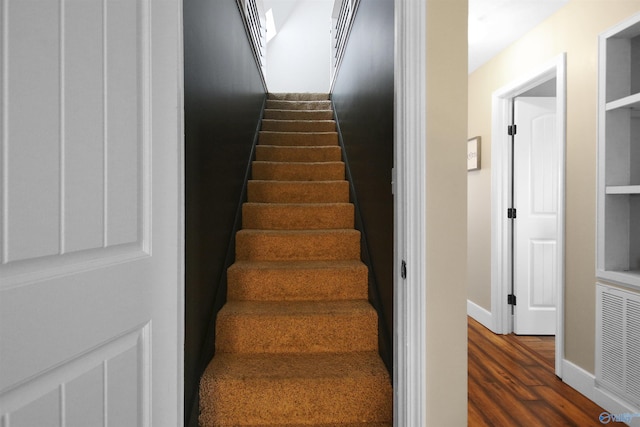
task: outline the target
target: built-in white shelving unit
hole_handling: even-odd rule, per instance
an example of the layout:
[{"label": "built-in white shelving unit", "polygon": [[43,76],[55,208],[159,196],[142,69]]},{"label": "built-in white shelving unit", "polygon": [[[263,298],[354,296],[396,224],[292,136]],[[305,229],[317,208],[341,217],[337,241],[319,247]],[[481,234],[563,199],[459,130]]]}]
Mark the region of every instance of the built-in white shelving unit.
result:
[{"label": "built-in white shelving unit", "polygon": [[597,276],[601,279],[640,290],[640,13],[600,35],[599,43],[598,156],[598,203]]}]

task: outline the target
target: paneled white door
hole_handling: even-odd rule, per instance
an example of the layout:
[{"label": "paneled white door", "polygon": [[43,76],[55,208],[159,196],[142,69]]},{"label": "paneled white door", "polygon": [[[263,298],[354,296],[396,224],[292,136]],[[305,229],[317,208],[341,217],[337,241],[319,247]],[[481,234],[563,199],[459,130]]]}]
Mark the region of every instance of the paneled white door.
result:
[{"label": "paneled white door", "polygon": [[515,137],[514,188],[514,205],[517,210],[514,231],[515,294],[517,298],[517,304],[515,308],[514,333],[524,335],[554,335],[556,331],[557,247],[558,176],[559,172],[556,127],[556,97],[520,97],[515,99],[515,122],[518,130]]},{"label": "paneled white door", "polygon": [[1,147],[0,224],[0,427],[182,426],[183,257],[182,210],[182,111],[181,0],[0,0],[0,126]]}]

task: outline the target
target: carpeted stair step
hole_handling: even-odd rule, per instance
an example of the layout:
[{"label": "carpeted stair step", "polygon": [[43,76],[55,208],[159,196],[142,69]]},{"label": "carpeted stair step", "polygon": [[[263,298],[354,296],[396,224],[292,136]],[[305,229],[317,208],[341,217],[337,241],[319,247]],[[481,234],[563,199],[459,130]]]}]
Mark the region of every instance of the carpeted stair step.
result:
[{"label": "carpeted stair step", "polygon": [[269,109],[296,110],[327,110],[332,108],[330,100],[276,100],[268,99],[266,102],[266,108]]},{"label": "carpeted stair step", "polygon": [[239,230],[236,235],[236,260],[274,261],[333,260],[360,260],[360,232],[353,229],[344,229],[342,230],[303,230],[299,231],[283,230]]},{"label": "carpeted stair step", "polygon": [[242,229],[249,229],[278,230],[346,229],[354,227],[354,206],[350,203],[320,203],[312,204],[256,203],[248,202],[243,204],[242,211]]},{"label": "carpeted stair step", "polygon": [[363,423],[390,423],[392,419],[392,391],[388,374],[377,352],[355,352],[346,354],[217,354],[204,373],[201,383],[201,408],[200,427],[227,426],[266,426],[316,425],[339,426],[352,424],[364,427]]},{"label": "carpeted stair step", "polygon": [[324,202],[331,203],[349,202],[349,184],[346,180],[332,181],[281,181],[249,180],[247,187],[247,199],[249,202],[272,203],[320,203]]},{"label": "carpeted stair step", "polygon": [[268,99],[275,100],[303,101],[329,100],[329,93],[316,93],[309,92],[305,93],[268,93]]},{"label": "carpeted stair step", "polygon": [[291,110],[269,109],[265,109],[264,114],[264,119],[289,120],[333,120],[333,110],[328,109],[326,110]]},{"label": "carpeted stair step", "polygon": [[[278,427],[393,427],[393,423],[391,422],[389,423],[351,423],[329,424],[288,424]],[[267,427],[264,425],[254,425],[252,426],[243,426],[246,427]]]},{"label": "carpeted stair step", "polygon": [[262,180],[301,181],[314,181],[341,180],[345,178],[345,166],[343,162],[274,162],[254,161],[252,164],[252,175],[253,179]]},{"label": "carpeted stair step", "polygon": [[311,146],[298,147],[294,146],[282,146],[256,145],[256,161],[263,161],[288,162],[333,162],[342,160],[341,148],[338,146],[321,146],[317,147]]},{"label": "carpeted stair step", "polygon": [[218,313],[216,325],[216,353],[303,353],[365,351],[376,351],[378,344],[377,313],[367,300],[343,300],[341,301],[228,301]]},{"label": "carpeted stair step", "polygon": [[265,131],[259,131],[258,144],[263,145],[303,146],[339,146],[337,132],[287,132]]},{"label": "carpeted stair step", "polygon": [[[387,423],[351,423],[329,424],[287,424],[281,427],[393,427],[393,422]],[[264,425],[255,425],[253,426],[243,426],[246,427],[267,427]]]},{"label": "carpeted stair step", "polygon": [[273,262],[239,261],[233,264],[227,271],[228,283],[227,300],[292,301],[315,300],[335,300],[366,299],[368,295],[368,269],[360,260],[349,260],[347,261],[287,261]]},{"label": "carpeted stair step", "polygon": [[261,129],[264,131],[289,132],[336,132],[336,125],[334,120],[283,120],[263,119]]}]

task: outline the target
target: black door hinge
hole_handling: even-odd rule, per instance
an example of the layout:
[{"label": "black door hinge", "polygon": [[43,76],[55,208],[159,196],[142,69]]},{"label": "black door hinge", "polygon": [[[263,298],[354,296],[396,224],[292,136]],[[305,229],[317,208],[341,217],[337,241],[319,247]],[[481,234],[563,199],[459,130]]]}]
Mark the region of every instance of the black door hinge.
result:
[{"label": "black door hinge", "polygon": [[517,211],[516,213],[516,208],[508,208],[507,215],[508,219],[515,219],[516,217]]},{"label": "black door hinge", "polygon": [[407,275],[406,261],[402,260],[401,269],[401,275],[402,279],[406,279]]},{"label": "black door hinge", "polygon": [[514,123],[514,125],[508,125],[508,135],[511,136],[516,135],[517,131],[517,127]]},{"label": "black door hinge", "polygon": [[511,305],[515,306],[516,304],[516,296],[513,294],[509,294],[507,300],[508,298],[508,304]]}]

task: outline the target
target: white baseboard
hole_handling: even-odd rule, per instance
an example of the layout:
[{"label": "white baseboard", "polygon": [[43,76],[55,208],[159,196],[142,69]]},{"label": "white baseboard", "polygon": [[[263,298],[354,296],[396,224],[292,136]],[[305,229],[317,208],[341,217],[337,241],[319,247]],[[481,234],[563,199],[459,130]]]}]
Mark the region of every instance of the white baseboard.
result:
[{"label": "white baseboard", "polygon": [[492,313],[484,308],[475,303],[470,300],[467,300],[467,314],[474,319],[490,330],[495,332],[494,329],[494,325]]},{"label": "white baseboard", "polygon": [[612,415],[630,415],[630,421],[625,424],[635,427],[640,427],[640,408],[636,408],[627,403],[603,389],[596,387],[595,376],[569,361],[565,359],[562,363],[563,381],[570,386],[603,408],[607,412]]},{"label": "white baseboard", "polygon": [[576,390],[591,400],[595,402],[595,376],[580,367],[565,359],[562,362],[563,381]]}]

